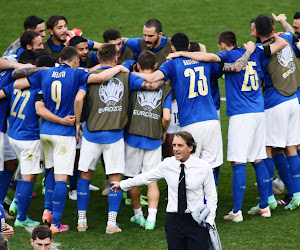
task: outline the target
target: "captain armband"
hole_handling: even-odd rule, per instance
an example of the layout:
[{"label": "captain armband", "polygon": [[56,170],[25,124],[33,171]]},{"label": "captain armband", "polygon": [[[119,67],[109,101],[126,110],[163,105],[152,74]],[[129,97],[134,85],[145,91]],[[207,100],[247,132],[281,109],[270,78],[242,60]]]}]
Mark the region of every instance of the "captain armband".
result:
[{"label": "captain armband", "polygon": [[42,89],[41,91],[39,91],[37,95],[35,97],[35,102],[40,101],[44,102],[43,93]]},{"label": "captain armband", "polygon": [[224,62],[222,61],[217,64],[219,64],[219,68],[218,71],[223,71],[224,66]]}]

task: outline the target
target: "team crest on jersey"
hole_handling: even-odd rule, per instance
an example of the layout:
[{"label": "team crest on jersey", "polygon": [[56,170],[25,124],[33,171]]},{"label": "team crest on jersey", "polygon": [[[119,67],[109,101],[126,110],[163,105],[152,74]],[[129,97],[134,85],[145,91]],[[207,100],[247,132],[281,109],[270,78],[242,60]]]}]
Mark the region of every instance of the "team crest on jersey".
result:
[{"label": "team crest on jersey", "polygon": [[296,66],[293,60],[293,52],[290,46],[288,44],[286,47],[279,52],[277,54],[277,58],[279,63],[284,67],[288,68],[290,69],[282,74],[283,78],[286,78],[296,70]]},{"label": "team crest on jersey", "polygon": [[107,85],[101,85],[99,89],[99,96],[102,101],[108,106],[113,106],[123,97],[124,91],[124,86],[122,82],[117,78],[114,78],[114,77],[109,80]]},{"label": "team crest on jersey", "polygon": [[162,94],[162,90],[160,89],[156,91],[138,91],[137,95],[138,103],[142,106],[145,111],[150,111],[150,112],[154,109],[155,109],[161,104]]}]

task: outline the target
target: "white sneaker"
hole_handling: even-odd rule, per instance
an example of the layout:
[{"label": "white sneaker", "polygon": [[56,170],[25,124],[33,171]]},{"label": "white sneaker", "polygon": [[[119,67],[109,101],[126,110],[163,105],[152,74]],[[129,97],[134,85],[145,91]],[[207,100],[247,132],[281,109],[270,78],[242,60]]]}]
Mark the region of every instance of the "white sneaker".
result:
[{"label": "white sneaker", "polygon": [[73,190],[69,191],[69,192],[68,196],[69,194],[69,199],[72,200],[77,200],[77,190]]},{"label": "white sneaker", "polygon": [[99,188],[91,184],[89,184],[89,190],[92,191],[99,191]]},{"label": "white sneaker", "polygon": [[243,218],[242,211],[240,210],[236,213],[233,212],[233,210],[229,212],[227,216],[226,214],[224,217],[224,220],[227,220],[235,222],[239,222],[243,221]]},{"label": "white sneaker", "polygon": [[87,224],[87,220],[78,220],[78,224],[77,229],[79,232],[85,232],[88,228]]},{"label": "white sneaker", "polygon": [[277,177],[273,182],[273,190],[274,194],[279,194],[283,193],[284,189],[284,184],[282,180],[281,181],[280,177]]},{"label": "white sneaker", "polygon": [[257,207],[252,207],[248,212],[248,214],[253,215],[261,215],[263,217],[271,217],[271,214],[269,206],[267,206],[267,207],[263,209],[259,208],[259,206],[255,206]]}]

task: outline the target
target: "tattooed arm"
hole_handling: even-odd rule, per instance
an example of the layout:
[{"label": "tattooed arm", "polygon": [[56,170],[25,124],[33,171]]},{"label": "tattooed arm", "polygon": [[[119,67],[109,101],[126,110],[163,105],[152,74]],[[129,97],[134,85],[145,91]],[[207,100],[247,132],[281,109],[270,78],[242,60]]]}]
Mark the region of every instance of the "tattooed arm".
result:
[{"label": "tattooed arm", "polygon": [[154,82],[144,81],[142,85],[142,89],[151,90],[155,90],[161,87],[162,87],[165,82],[164,80],[159,80]]},{"label": "tattooed arm", "polygon": [[227,72],[240,72],[246,65],[251,55],[254,51],[255,49],[255,45],[253,42],[249,42],[246,44],[244,44],[246,51],[243,55],[242,57],[241,57],[233,63],[224,63],[222,70],[222,71]]},{"label": "tattooed arm", "polygon": [[40,70],[47,69],[47,67],[34,67],[30,68],[25,68],[15,69],[12,73],[12,77],[15,79],[17,79],[29,76],[35,73]]}]

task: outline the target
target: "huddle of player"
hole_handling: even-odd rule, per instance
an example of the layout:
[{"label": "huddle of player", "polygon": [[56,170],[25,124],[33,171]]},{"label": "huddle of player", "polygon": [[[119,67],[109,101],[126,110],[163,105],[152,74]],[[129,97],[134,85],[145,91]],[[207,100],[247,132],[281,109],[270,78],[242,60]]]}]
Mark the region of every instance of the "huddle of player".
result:
[{"label": "huddle of player", "polygon": [[[274,165],[289,194],[285,209],[293,210],[300,205],[300,162],[296,146],[300,144],[298,87],[300,73],[295,54],[299,57],[300,13],[296,12],[294,19],[294,30],[286,21],[285,15],[273,16],[275,20],[281,22],[285,33],[274,36],[273,19],[263,14],[251,21],[252,33],[260,43],[255,46],[251,41],[244,45],[245,49],[238,47],[235,35],[232,31],[224,31],[218,36],[219,54],[206,53],[204,45],[190,42],[186,34],[177,33],[170,38],[163,36],[161,23],[155,19],[148,20],[143,27],[143,38],[122,38],[119,31],[111,28],[103,33],[104,45],[80,36],[80,30],[68,31],[66,17],[56,15],[49,18],[46,24],[39,17],[31,16],[24,21],[25,32],[5,52],[6,59],[0,59],[1,78],[0,85],[0,108],[2,115],[0,119],[0,204],[2,204],[17,165],[14,159],[18,158],[21,172],[11,209],[17,213],[15,227],[36,226],[39,222],[30,220],[27,215],[36,176],[44,171],[43,162],[45,167],[45,200],[42,220],[49,224],[51,231],[55,233],[69,230],[69,226],[60,224],[67,194],[67,179],[74,174],[72,181],[77,191],[78,217],[78,231],[82,232],[88,229],[86,214],[89,200],[89,186],[98,162],[101,156],[109,182],[120,181],[123,175],[130,178],[154,168],[161,160],[162,155],[166,157],[172,156],[172,135],[180,130],[191,132],[197,144],[196,156],[208,162],[212,167],[217,185],[219,169],[223,162],[222,138],[218,113],[220,102],[217,79],[225,74],[227,114],[229,116],[227,160],[232,162],[233,172],[232,190],[235,207],[223,219],[238,222],[243,221],[242,204],[246,183],[245,164],[250,161],[254,166],[261,203],[247,211],[252,215],[271,216],[270,210],[278,207],[273,192]],[[129,192],[134,212],[130,220],[149,231],[155,228],[159,191],[157,183],[148,184],[148,215],[145,220],[141,207],[139,187],[134,187]],[[116,220],[122,198],[122,192],[108,191],[109,210],[106,233],[111,234],[121,232]],[[44,42],[46,26],[51,37]],[[7,153],[9,144],[14,149],[9,158]],[[76,144],[82,147],[76,153]],[[9,116],[9,130],[6,122]],[[61,64],[53,68],[55,62]]]}]

